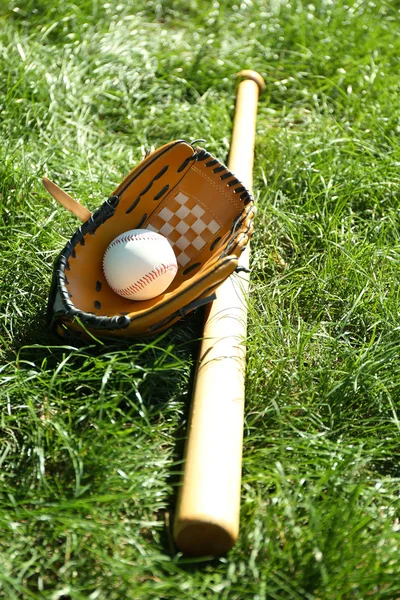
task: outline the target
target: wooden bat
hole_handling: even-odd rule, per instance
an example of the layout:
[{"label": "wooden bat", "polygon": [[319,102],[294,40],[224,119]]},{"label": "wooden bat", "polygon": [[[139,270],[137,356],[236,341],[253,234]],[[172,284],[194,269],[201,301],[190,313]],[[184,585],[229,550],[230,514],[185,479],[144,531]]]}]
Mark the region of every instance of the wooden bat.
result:
[{"label": "wooden bat", "polygon": [[[231,276],[217,288],[216,298],[208,308],[197,369],[186,443],[184,471],[178,497],[174,526],[174,538],[177,545],[185,554],[200,556],[225,554],[238,539],[239,523],[244,405],[245,347],[247,312],[246,303],[249,281],[247,272],[249,264],[249,245],[238,262],[245,270]],[[246,70],[238,74],[242,79],[238,89],[230,153],[228,167],[248,188],[252,187],[253,158],[258,97],[264,86],[264,81],[257,72]]]}]

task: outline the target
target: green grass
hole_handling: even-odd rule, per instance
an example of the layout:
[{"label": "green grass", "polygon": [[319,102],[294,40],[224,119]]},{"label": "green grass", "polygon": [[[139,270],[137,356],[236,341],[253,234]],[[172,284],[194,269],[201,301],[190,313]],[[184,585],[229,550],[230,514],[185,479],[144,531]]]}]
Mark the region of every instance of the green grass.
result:
[{"label": "green grass", "polygon": [[[400,392],[399,292],[400,232],[400,22],[397,2],[296,2],[179,0],[57,3],[53,0],[0,2],[0,268],[1,404],[0,489],[0,597],[8,599],[90,600],[105,599],[335,600],[400,599]],[[206,147],[224,161],[229,149],[235,94],[234,73],[244,68],[258,69],[266,80],[266,91],[259,104],[254,189],[259,208],[252,246],[252,283],[250,299],[241,524],[240,540],[226,558],[198,561],[183,557],[173,545],[171,528],[202,315],[194,314],[159,338],[130,344],[66,346],[46,329],[45,312],[54,259],[77,226],[76,219],[51,200],[39,182],[45,174],[92,209],[98,206],[147,151],[176,138],[207,140]]]}]

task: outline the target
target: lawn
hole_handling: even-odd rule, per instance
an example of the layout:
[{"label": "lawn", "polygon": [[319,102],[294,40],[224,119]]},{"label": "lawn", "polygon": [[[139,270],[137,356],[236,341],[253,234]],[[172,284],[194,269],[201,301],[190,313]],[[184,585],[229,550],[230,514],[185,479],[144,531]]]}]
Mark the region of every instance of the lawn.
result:
[{"label": "lawn", "polygon": [[[396,600],[400,598],[400,327],[399,323],[400,243],[400,20],[397,2],[317,0],[314,4],[273,0],[165,0],[109,1],[1,0],[0,5],[0,337],[1,470],[0,475],[0,597],[5,599],[92,600],[248,600]],[[203,315],[200,309],[160,336],[129,343],[66,344],[49,330],[45,313],[54,260],[80,223],[48,196],[40,181],[46,175],[93,211],[148,151],[174,139],[206,139],[205,147],[223,161],[227,161],[234,109],[236,71],[253,68],[263,75],[267,87],[259,103],[253,188],[258,210],[252,246],[240,541],[225,558],[186,558],[175,548],[171,533],[195,365]]]}]

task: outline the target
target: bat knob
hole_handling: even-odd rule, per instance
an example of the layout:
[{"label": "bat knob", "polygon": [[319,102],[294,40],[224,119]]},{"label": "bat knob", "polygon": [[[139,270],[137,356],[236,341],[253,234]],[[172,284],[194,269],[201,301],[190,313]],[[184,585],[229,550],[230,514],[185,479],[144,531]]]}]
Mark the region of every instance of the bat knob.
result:
[{"label": "bat knob", "polygon": [[258,72],[251,70],[249,70],[245,69],[237,73],[237,78],[238,77],[244,80],[247,79],[253,80],[258,85],[260,94],[265,88],[265,83],[263,78]]}]

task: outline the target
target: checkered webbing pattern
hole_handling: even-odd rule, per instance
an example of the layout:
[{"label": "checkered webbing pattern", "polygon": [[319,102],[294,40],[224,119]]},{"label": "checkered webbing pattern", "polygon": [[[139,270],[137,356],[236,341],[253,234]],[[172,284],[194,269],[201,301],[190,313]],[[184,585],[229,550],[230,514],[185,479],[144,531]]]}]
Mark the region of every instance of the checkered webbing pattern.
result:
[{"label": "checkered webbing pattern", "polygon": [[198,255],[206,244],[211,242],[221,225],[216,220],[214,215],[206,212],[204,208],[199,205],[196,200],[188,196],[180,191],[174,198],[169,201],[168,207],[163,207],[157,214],[153,214],[145,228],[147,229],[158,232],[169,240],[175,252],[179,266],[184,267]]}]

